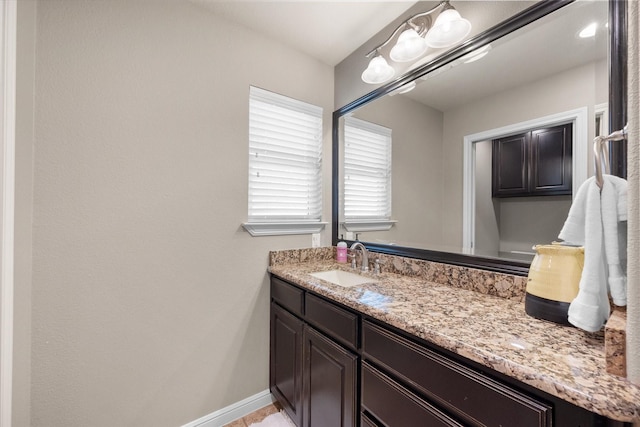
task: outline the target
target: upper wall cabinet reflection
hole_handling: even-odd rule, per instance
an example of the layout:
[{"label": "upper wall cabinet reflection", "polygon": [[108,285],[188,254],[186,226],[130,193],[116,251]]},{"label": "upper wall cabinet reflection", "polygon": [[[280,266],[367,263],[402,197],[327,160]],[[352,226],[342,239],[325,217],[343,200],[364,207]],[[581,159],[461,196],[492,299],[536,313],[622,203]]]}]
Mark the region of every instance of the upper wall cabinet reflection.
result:
[{"label": "upper wall cabinet reflection", "polygon": [[[571,204],[571,195],[591,173],[590,145],[597,134],[607,132],[608,73],[607,48],[609,38],[607,1],[579,1],[568,4],[502,37],[491,39],[472,50],[465,49],[466,42],[453,54],[433,67],[421,60],[415,67],[426,67],[427,73],[389,88],[354,108],[336,114],[335,135],[339,135],[336,171],[339,209],[334,223],[336,238],[359,239],[386,252],[403,254],[403,248],[424,250],[436,259],[456,259],[446,254],[463,254],[526,266],[532,257],[531,246],[555,241]],[[563,195],[509,198],[493,198],[491,188],[493,140],[539,129],[565,125],[569,127],[571,183]],[[362,128],[384,130],[389,140],[389,158],[378,153],[376,159],[369,158],[367,147],[369,135],[358,141],[348,136],[354,122]],[[366,186],[389,191],[378,191],[370,201],[353,192],[354,179],[367,194]],[[360,148],[355,160],[360,169],[356,175],[346,153],[359,144]],[[364,163],[377,161],[380,166],[388,160],[389,168],[376,170]],[[365,209],[373,205],[383,207],[374,213]],[[486,8],[495,7],[500,2],[486,2]],[[360,214],[352,208],[359,203],[362,207]],[[388,172],[388,179],[375,181]],[[464,16],[472,22],[474,16]]]}]

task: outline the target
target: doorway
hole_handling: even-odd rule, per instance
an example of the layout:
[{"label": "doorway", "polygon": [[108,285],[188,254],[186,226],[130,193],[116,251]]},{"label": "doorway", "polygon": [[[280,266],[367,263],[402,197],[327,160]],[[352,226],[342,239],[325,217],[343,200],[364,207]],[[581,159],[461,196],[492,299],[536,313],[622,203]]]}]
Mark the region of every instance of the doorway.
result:
[{"label": "doorway", "polygon": [[578,188],[587,178],[588,154],[588,110],[586,106],[578,109],[538,118],[465,136],[463,142],[463,252],[469,254],[476,254],[476,226],[477,214],[476,210],[477,196],[476,182],[477,158],[483,154],[481,143],[507,135],[522,132],[536,127],[551,126],[563,123],[572,123],[573,136],[572,147],[573,154],[572,159],[572,194],[576,193]]}]

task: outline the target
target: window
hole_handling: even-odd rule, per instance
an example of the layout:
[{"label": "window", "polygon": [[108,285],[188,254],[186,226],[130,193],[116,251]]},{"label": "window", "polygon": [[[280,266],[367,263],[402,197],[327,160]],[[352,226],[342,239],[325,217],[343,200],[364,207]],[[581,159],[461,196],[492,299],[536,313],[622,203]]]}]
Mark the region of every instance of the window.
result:
[{"label": "window", "polygon": [[391,146],[392,140],[391,129],[351,117],[345,117],[344,156],[344,210],[345,228],[349,231],[387,230],[392,226],[391,215],[392,211],[391,198]]},{"label": "window", "polygon": [[249,177],[248,200],[248,223],[243,224],[244,228],[253,235],[302,234],[319,232],[325,225],[321,223],[322,205],[322,185],[321,164],[322,142],[322,108],[254,87],[250,87],[249,130]]}]

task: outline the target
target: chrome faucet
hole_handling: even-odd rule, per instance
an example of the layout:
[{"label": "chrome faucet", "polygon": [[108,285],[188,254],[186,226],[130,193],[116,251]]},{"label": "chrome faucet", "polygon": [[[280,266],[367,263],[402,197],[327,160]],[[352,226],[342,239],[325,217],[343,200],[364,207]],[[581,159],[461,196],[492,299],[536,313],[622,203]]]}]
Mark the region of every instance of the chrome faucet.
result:
[{"label": "chrome faucet", "polygon": [[366,247],[360,242],[356,242],[351,245],[350,249],[351,251],[355,251],[356,249],[360,248],[362,253],[362,259],[361,266],[360,270],[364,272],[369,271],[369,267],[368,254]]}]

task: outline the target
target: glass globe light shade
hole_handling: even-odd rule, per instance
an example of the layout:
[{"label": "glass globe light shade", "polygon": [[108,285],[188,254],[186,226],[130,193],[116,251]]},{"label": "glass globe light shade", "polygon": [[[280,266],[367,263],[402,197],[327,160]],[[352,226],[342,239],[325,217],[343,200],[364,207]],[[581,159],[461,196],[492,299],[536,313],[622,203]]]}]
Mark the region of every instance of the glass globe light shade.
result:
[{"label": "glass globe light shade", "polygon": [[434,48],[443,48],[452,46],[461,41],[471,32],[471,25],[469,21],[461,17],[455,9],[451,8],[441,12],[434,22],[434,26],[430,29],[425,37],[427,45]]},{"label": "glass globe light shade", "polygon": [[394,68],[390,66],[387,62],[382,56],[378,55],[373,58],[370,62],[367,68],[363,72],[361,77],[364,82],[370,84],[378,84],[383,83],[387,81],[392,78],[395,74]]},{"label": "glass globe light shade", "polygon": [[396,62],[408,62],[417,59],[425,53],[428,47],[424,39],[413,29],[407,29],[401,33],[395,45],[390,52],[390,58]]}]

